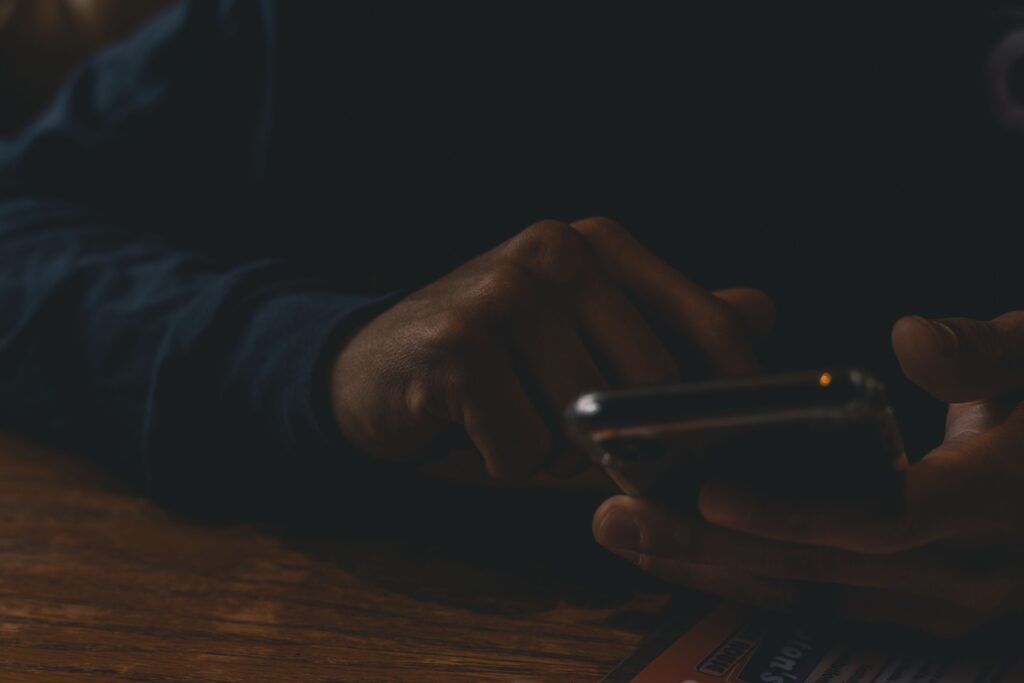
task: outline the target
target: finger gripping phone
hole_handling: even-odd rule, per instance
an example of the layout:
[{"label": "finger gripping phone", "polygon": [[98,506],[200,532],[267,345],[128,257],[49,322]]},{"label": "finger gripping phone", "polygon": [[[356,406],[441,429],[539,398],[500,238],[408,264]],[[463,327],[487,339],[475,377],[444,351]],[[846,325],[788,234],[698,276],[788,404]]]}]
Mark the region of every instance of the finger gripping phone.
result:
[{"label": "finger gripping phone", "polygon": [[712,477],[813,483],[839,479],[859,480],[894,471],[905,455],[902,439],[882,383],[863,370],[844,368],[591,393],[580,396],[567,410],[567,431],[613,479],[625,493],[651,498],[678,495]]}]

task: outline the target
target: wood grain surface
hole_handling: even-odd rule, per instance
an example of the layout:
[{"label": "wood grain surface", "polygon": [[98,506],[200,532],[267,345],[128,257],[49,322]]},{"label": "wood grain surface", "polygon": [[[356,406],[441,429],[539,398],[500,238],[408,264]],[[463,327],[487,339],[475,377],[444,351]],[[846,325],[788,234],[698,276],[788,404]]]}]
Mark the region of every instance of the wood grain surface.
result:
[{"label": "wood grain surface", "polygon": [[156,506],[86,462],[0,436],[0,681],[124,680],[129,681],[598,681],[654,630],[669,599],[665,588],[593,544],[588,519],[599,499],[584,493],[440,489],[420,484],[397,486],[381,480],[339,482],[332,505],[314,505],[294,516],[216,522],[180,517]]}]

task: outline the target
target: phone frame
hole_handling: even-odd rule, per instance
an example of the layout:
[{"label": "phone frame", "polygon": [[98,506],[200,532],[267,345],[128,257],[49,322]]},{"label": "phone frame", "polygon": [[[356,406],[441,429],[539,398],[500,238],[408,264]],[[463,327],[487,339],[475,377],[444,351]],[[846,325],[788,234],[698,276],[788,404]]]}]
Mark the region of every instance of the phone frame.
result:
[{"label": "phone frame", "polygon": [[903,455],[903,442],[882,383],[868,372],[853,368],[832,368],[808,371],[588,393],[580,396],[566,412],[567,430],[570,436],[587,451],[593,461],[604,468],[625,492],[644,496],[658,480],[683,467],[681,463],[649,462],[656,459],[642,456],[624,458],[601,444],[627,439],[656,441],[683,435],[790,425],[847,425],[876,435],[884,452],[879,458],[895,462]]}]

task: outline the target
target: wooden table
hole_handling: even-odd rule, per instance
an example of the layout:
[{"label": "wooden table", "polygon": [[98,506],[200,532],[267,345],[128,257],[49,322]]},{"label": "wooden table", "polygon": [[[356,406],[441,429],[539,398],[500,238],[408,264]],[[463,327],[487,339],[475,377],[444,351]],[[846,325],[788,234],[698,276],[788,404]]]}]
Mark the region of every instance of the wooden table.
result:
[{"label": "wooden table", "polygon": [[314,506],[296,518],[218,523],[181,518],[156,506],[87,463],[0,436],[0,681],[128,680],[135,681],[597,681],[633,652],[659,624],[669,599],[666,588],[594,545],[588,521],[596,503],[592,494],[540,491],[496,492],[368,482],[338,482],[340,505]]}]

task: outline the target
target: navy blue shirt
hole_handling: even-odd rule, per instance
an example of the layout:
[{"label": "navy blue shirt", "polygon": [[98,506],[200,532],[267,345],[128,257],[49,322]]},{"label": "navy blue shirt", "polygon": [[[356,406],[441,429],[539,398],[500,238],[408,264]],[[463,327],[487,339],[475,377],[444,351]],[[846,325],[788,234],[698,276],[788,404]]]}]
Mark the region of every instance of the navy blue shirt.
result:
[{"label": "navy blue shirt", "polygon": [[47,114],[17,138],[0,143],[0,426],[73,449],[119,467],[164,499],[256,486],[256,479],[341,457],[346,448],[327,409],[327,366],[347,333],[397,293],[426,282],[538,219],[604,214],[617,218],[669,261],[707,286],[761,285],[779,300],[781,333],[767,355],[779,366],[866,364],[891,382],[909,420],[930,410],[900,381],[887,347],[889,326],[899,314],[995,316],[1019,302],[1020,260],[994,246],[1019,214],[1008,210],[1019,179],[1018,143],[989,116],[983,73],[988,48],[1001,30],[985,7],[848,1],[776,3],[691,1],[670,9],[502,7],[389,6],[261,0],[195,0],[178,4],[74,73]]}]

